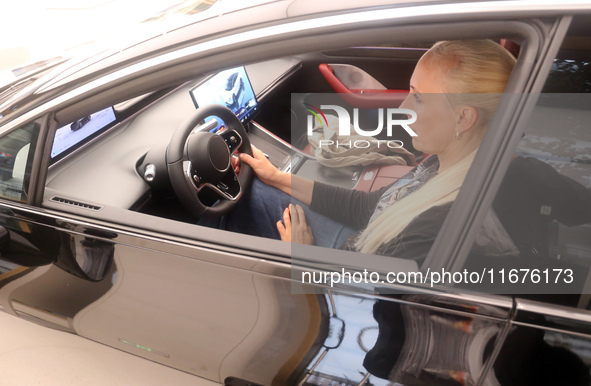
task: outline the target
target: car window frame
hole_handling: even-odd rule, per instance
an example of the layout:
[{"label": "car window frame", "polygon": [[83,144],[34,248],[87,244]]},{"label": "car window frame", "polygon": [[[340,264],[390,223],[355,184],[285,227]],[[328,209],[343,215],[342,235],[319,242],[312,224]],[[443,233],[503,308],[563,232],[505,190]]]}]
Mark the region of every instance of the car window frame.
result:
[{"label": "car window frame", "polygon": [[5,202],[10,205],[17,204],[17,205],[36,206],[36,195],[38,194],[39,182],[39,178],[46,175],[46,169],[43,162],[47,144],[47,138],[49,131],[50,117],[53,115],[49,113],[38,117],[11,129],[1,133],[0,137],[7,135],[25,126],[35,122],[39,124],[39,128],[37,133],[33,133],[27,158],[27,168],[30,172],[29,176],[23,182],[23,189],[26,193],[26,200],[14,200],[4,197],[0,197],[0,202]]},{"label": "car window frame", "polygon": [[[454,32],[449,32],[448,38],[452,39],[454,35],[458,37],[463,36],[466,24],[472,27],[475,31],[477,27],[480,34],[491,38],[497,37],[508,37],[509,33],[506,31],[512,31],[514,35],[521,31],[522,36],[529,36],[520,29],[527,27],[531,29],[535,22],[529,19],[516,21],[515,23],[507,22],[500,22],[494,19],[487,21],[456,23],[445,22],[438,24],[429,24],[430,29],[428,33],[422,32],[429,37],[433,38],[436,28],[450,28],[454,27]],[[190,63],[193,67],[198,63],[204,63],[203,70],[209,70],[215,63],[216,69],[221,62],[227,67],[237,61],[236,57],[240,58],[242,56],[234,54],[230,56],[229,51],[224,51],[223,54],[215,55],[213,57],[193,59]],[[402,34],[402,31],[419,31],[424,28],[427,20],[421,20],[409,26],[405,25],[389,26],[381,26],[374,28],[370,28],[366,25],[359,28],[364,33],[369,33],[373,39],[378,39],[376,29],[384,32],[393,30]],[[243,249],[253,252],[258,255],[260,253],[267,254],[266,248],[261,248],[260,242],[257,242],[258,238],[252,237],[248,237],[241,235],[236,235],[240,237],[232,237],[232,239],[241,239]],[[127,229],[134,228],[138,234],[145,233],[146,229],[141,222],[134,223],[124,221],[115,217],[109,218],[102,216],[97,217],[91,216],[93,218],[102,222],[107,221],[114,224],[125,224]],[[99,90],[96,95],[85,99],[83,105],[87,105],[97,100],[96,98],[100,99],[102,104],[106,103],[104,97],[103,90]],[[36,204],[41,206],[43,197],[43,186],[39,184],[35,196]],[[228,247],[234,247],[231,243],[221,237],[206,238],[214,244],[219,242]],[[203,242],[203,238],[193,236],[186,240],[189,245]],[[289,39],[299,42],[306,41],[306,36],[297,35]],[[268,45],[264,43],[256,44],[257,51],[263,51]],[[60,110],[60,112],[66,110],[72,111],[72,105],[69,105]],[[291,257],[289,253],[284,255],[285,251],[281,248],[283,257],[288,259]],[[289,46],[283,41],[279,43],[275,41],[269,44],[280,44],[283,46]],[[344,31],[344,25],[341,32],[344,37],[351,31]],[[251,48],[253,44],[245,44],[243,50]],[[278,54],[266,54],[269,60]],[[79,101],[76,97],[72,102],[73,105],[77,105]],[[69,113],[65,113],[60,119],[67,119]],[[335,31],[328,31],[329,36],[333,36]],[[165,234],[171,234],[167,228]],[[134,79],[134,84],[138,83],[137,79]],[[446,261],[450,255],[445,255]],[[273,50],[268,50],[264,52],[273,52]],[[151,74],[156,77],[157,72]],[[55,130],[55,125],[52,125],[52,129]],[[435,248],[433,247],[431,251],[432,254]],[[121,98],[127,98],[126,94]],[[525,81],[530,79],[529,75]],[[209,235],[210,232],[203,232]],[[363,39],[368,39],[364,35]],[[227,63],[228,59],[232,63]],[[525,87],[523,85],[515,87]],[[165,227],[161,227],[163,232]],[[323,48],[327,48],[324,44]],[[55,117],[59,117],[58,113]],[[182,232],[177,235],[184,234]],[[116,94],[116,91],[111,92]],[[50,147],[50,144],[45,145]],[[149,231],[154,231],[154,228]],[[500,28],[502,25],[504,29]],[[246,59],[241,58],[242,61]],[[285,259],[278,259],[280,261]],[[221,59],[226,58],[226,60]]]}]

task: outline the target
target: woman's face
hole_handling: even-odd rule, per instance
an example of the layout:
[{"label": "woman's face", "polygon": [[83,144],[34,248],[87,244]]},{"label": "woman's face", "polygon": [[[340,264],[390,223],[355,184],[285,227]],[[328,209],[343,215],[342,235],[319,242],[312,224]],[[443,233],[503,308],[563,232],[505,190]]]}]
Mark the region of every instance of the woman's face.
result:
[{"label": "woman's face", "polygon": [[413,145],[415,149],[428,154],[435,154],[440,155],[446,152],[454,142],[455,136],[457,116],[444,93],[441,72],[428,62],[420,61],[414,71],[410,81],[410,93],[400,107],[410,109],[416,112],[417,120],[409,126],[416,132],[417,136],[413,138]]}]

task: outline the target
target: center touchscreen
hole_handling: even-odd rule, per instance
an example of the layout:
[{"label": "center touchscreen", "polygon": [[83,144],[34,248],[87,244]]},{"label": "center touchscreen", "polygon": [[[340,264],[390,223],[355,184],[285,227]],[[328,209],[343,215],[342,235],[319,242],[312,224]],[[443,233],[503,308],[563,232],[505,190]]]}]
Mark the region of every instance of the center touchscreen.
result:
[{"label": "center touchscreen", "polygon": [[257,101],[251,84],[244,67],[238,67],[231,69],[225,70],[211,77],[190,91],[194,103],[197,108],[210,104],[218,104],[226,106],[231,109],[242,123],[246,122],[255,114],[257,107]]}]

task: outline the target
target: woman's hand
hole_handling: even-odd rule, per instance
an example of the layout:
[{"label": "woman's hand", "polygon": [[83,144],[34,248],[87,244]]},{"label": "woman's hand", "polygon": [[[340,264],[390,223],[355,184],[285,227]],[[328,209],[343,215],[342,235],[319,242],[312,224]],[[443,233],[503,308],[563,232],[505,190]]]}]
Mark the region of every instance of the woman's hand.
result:
[{"label": "woman's hand", "polygon": [[231,155],[231,165],[234,171],[237,175],[239,174],[240,166],[240,162],[239,157],[237,153],[235,153]]},{"label": "woman's hand", "polygon": [[307,225],[303,208],[299,205],[295,205],[290,204],[289,207],[284,210],[283,217],[283,223],[281,220],[277,222],[277,227],[282,241],[291,241],[296,243],[313,245],[314,240],[311,228]]},{"label": "woman's hand", "polygon": [[278,182],[281,180],[281,171],[271,164],[270,162],[261,150],[252,145],[253,157],[244,153],[239,154],[240,161],[245,163],[251,166],[257,177],[265,183],[265,184],[277,187]]},{"label": "woman's hand", "polygon": [[276,188],[291,196],[297,200],[307,205],[311,204],[314,182],[305,178],[285,172],[281,171],[271,164],[263,152],[251,144],[253,155],[252,157],[244,153],[239,153],[240,161],[251,166],[257,177],[266,184]]}]

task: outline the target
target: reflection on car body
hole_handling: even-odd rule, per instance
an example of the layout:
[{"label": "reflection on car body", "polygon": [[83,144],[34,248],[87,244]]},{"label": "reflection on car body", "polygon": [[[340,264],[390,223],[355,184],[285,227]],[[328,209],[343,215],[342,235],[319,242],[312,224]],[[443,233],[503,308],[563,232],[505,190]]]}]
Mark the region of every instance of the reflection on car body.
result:
[{"label": "reflection on car body", "polygon": [[[591,248],[585,200],[591,186],[588,88],[586,67],[591,60],[591,7],[587,4],[535,5],[524,15],[521,2],[470,2],[469,11],[455,11],[442,4],[373,2],[374,6],[325,3],[313,6],[299,0],[261,4],[198,21],[72,67],[65,63],[27,85],[27,92],[10,96],[0,107],[0,152],[8,156],[0,161],[0,307],[8,313],[85,338],[214,382],[229,384],[285,384],[532,385],[555,384],[588,385],[591,359],[591,304],[589,294]],[[228,157],[248,142],[261,149],[278,169],[348,188],[373,191],[403,175],[411,166],[326,168],[306,150],[306,110],[291,107],[313,104],[315,95],[329,91],[365,103],[401,101],[408,92],[410,73],[427,47],[437,40],[464,38],[508,40],[517,46],[517,67],[507,88],[510,101],[483,142],[475,162],[423,265],[410,260],[299,245],[197,225],[201,218],[182,204],[198,198],[204,212],[230,212],[248,186],[242,173],[232,174]],[[519,208],[537,214],[547,242],[525,252],[525,246],[510,261],[477,254],[479,231],[490,209],[499,206],[498,196],[512,190],[502,181],[522,157],[550,168],[584,198],[574,210],[559,196],[550,208]],[[507,269],[511,263],[525,263],[524,269],[574,269],[581,293],[519,292],[510,289],[490,295],[482,282],[465,288],[402,283],[301,283],[301,271],[329,271],[327,260],[353,273],[386,265],[389,272],[460,272],[465,269]],[[225,123],[220,135],[202,129],[208,127],[192,100],[191,91],[217,74],[244,65],[247,77],[231,71],[212,111]],[[332,64],[358,67],[384,90],[347,89],[347,82],[321,72]],[[105,121],[92,136],[68,132],[77,141],[52,158],[50,150],[60,128],[80,129],[98,111],[107,111]],[[229,105],[251,107],[258,100],[257,110],[241,124],[227,114]],[[375,128],[378,107],[359,108],[359,122]],[[542,91],[554,92],[552,101],[536,95]],[[574,60],[581,63],[571,83],[571,77]],[[256,100],[244,92],[252,84]],[[527,229],[527,235],[539,236],[536,229]],[[498,221],[512,219],[510,210]]]}]

